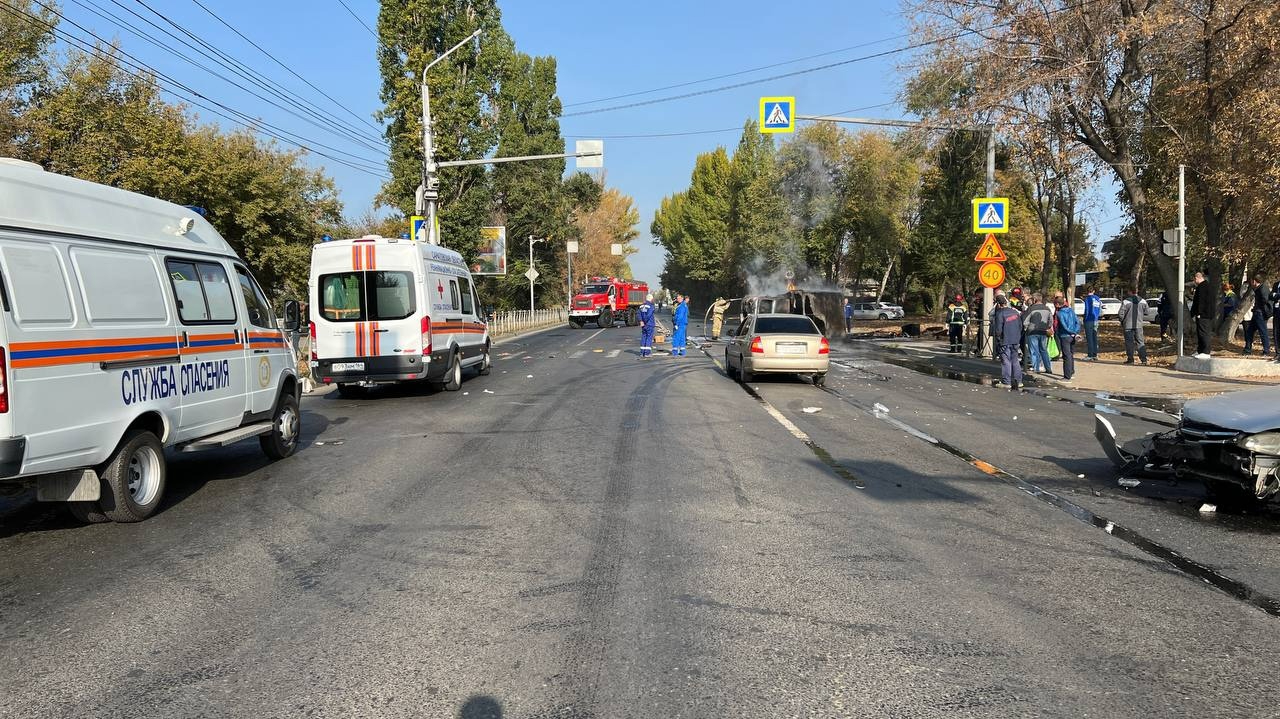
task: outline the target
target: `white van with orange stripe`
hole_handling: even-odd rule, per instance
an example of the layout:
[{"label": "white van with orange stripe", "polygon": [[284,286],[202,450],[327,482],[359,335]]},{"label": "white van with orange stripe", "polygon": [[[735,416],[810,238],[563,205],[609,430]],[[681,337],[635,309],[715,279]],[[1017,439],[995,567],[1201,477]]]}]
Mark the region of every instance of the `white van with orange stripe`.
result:
[{"label": "white van with orange stripe", "polygon": [[460,253],[438,246],[409,240],[372,236],[319,243],[313,247],[309,288],[312,375],[321,384],[335,384],[342,396],[351,396],[377,384],[423,380],[437,383],[447,390],[459,390],[466,367],[488,375],[492,365],[490,336],[470,273]]},{"label": "white van with orange stripe", "polygon": [[[86,521],[140,521],[154,512],[162,501],[165,485],[165,448],[206,449],[257,436],[267,455],[280,459],[292,454],[298,443],[300,385],[294,356],[262,290],[227,242],[197,212],[153,198],[47,172],[29,163],[0,159],[0,480],[34,480],[39,500],[68,502],[74,515]],[[286,328],[298,328],[297,303],[285,303]]]}]

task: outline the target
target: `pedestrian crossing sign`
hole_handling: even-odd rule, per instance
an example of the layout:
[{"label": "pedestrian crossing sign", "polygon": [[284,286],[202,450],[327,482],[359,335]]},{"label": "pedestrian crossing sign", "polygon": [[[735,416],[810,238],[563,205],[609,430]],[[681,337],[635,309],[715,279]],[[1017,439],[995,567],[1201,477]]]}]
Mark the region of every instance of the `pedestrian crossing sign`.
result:
[{"label": "pedestrian crossing sign", "polygon": [[973,232],[977,234],[1000,233],[1005,233],[1009,232],[1008,217],[1008,198],[975,198],[972,200],[973,206]]},{"label": "pedestrian crossing sign", "polygon": [[795,131],[795,97],[761,97],[760,102],[759,130],[763,133],[790,133]]}]

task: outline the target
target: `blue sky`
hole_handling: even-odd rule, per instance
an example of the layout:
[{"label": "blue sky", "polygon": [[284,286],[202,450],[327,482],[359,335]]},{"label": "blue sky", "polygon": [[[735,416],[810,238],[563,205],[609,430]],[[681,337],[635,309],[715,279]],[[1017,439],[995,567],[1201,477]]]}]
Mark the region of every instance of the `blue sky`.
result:
[{"label": "blue sky", "polygon": [[[647,230],[661,197],[686,187],[695,156],[720,144],[733,148],[743,122],[756,113],[760,95],[795,95],[801,114],[856,112],[862,116],[895,117],[902,56],[890,56],[698,96],[615,111],[578,115],[572,113],[702,91],[860,57],[902,45],[906,28],[897,0],[789,3],[754,0],[607,2],[580,0],[511,0],[502,4],[504,26],[522,52],[557,57],[560,95],[566,106],[562,126],[571,150],[574,138],[604,138],[608,183],[635,197],[640,214],[640,251],[631,261],[638,277],[655,282],[662,263],[662,250],[651,244]],[[379,4],[374,0],[198,0],[320,90],[342,103],[341,109],[207,14],[194,0],[141,0],[179,25],[268,78],[308,99],[316,110],[366,136],[378,133],[365,123],[380,106],[375,38],[341,3],[374,28]],[[170,45],[177,32],[136,0],[61,0],[66,18],[111,39],[146,64],[217,101],[283,129],[381,167],[386,155],[372,139],[359,142],[308,123],[171,55],[92,10],[110,12],[159,37],[159,33],[124,7],[166,28]],[[381,179],[317,155],[309,160],[335,177],[348,215],[355,216],[370,208]],[[776,67],[607,102],[589,102],[781,63]],[[1105,202],[1094,220],[1110,219],[1119,212]],[[206,65],[214,64],[196,54],[191,40],[180,48]],[[1103,236],[1119,228],[1119,219],[1103,226]],[[203,119],[231,124],[204,111],[198,111]],[[65,31],[84,34],[67,23]]]}]

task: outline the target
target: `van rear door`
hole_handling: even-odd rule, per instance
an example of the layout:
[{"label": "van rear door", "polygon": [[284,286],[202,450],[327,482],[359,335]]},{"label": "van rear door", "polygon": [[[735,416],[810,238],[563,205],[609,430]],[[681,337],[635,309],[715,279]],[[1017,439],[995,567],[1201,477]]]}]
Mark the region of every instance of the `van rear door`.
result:
[{"label": "van rear door", "polygon": [[420,360],[408,367],[400,358],[417,356],[422,350],[422,330],[417,318],[417,288],[413,245],[380,245],[371,240],[358,240],[351,243],[350,264],[341,266],[331,260],[317,261],[316,284],[318,311],[313,313],[316,329],[316,357],[323,362],[333,362],[334,376],[351,373],[353,382],[360,378],[353,375],[398,375],[419,372]]}]

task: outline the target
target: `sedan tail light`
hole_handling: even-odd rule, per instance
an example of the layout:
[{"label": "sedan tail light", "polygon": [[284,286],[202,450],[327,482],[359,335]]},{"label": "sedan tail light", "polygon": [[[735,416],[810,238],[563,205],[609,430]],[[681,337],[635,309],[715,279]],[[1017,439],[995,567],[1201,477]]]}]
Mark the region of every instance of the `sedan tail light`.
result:
[{"label": "sedan tail light", "polygon": [[309,322],[310,357],[312,361],[318,361],[316,324],[313,322]]},{"label": "sedan tail light", "polygon": [[825,337],[820,338],[820,343],[818,352],[820,355],[829,354],[830,352],[830,347],[829,340]]},{"label": "sedan tail light", "polygon": [[764,350],[761,336],[756,336],[752,341],[750,347],[750,351],[754,354],[763,354]]},{"label": "sedan tail light", "polygon": [[421,320],[421,334],[422,353],[425,358],[432,354],[431,322],[429,316],[423,316]]}]

